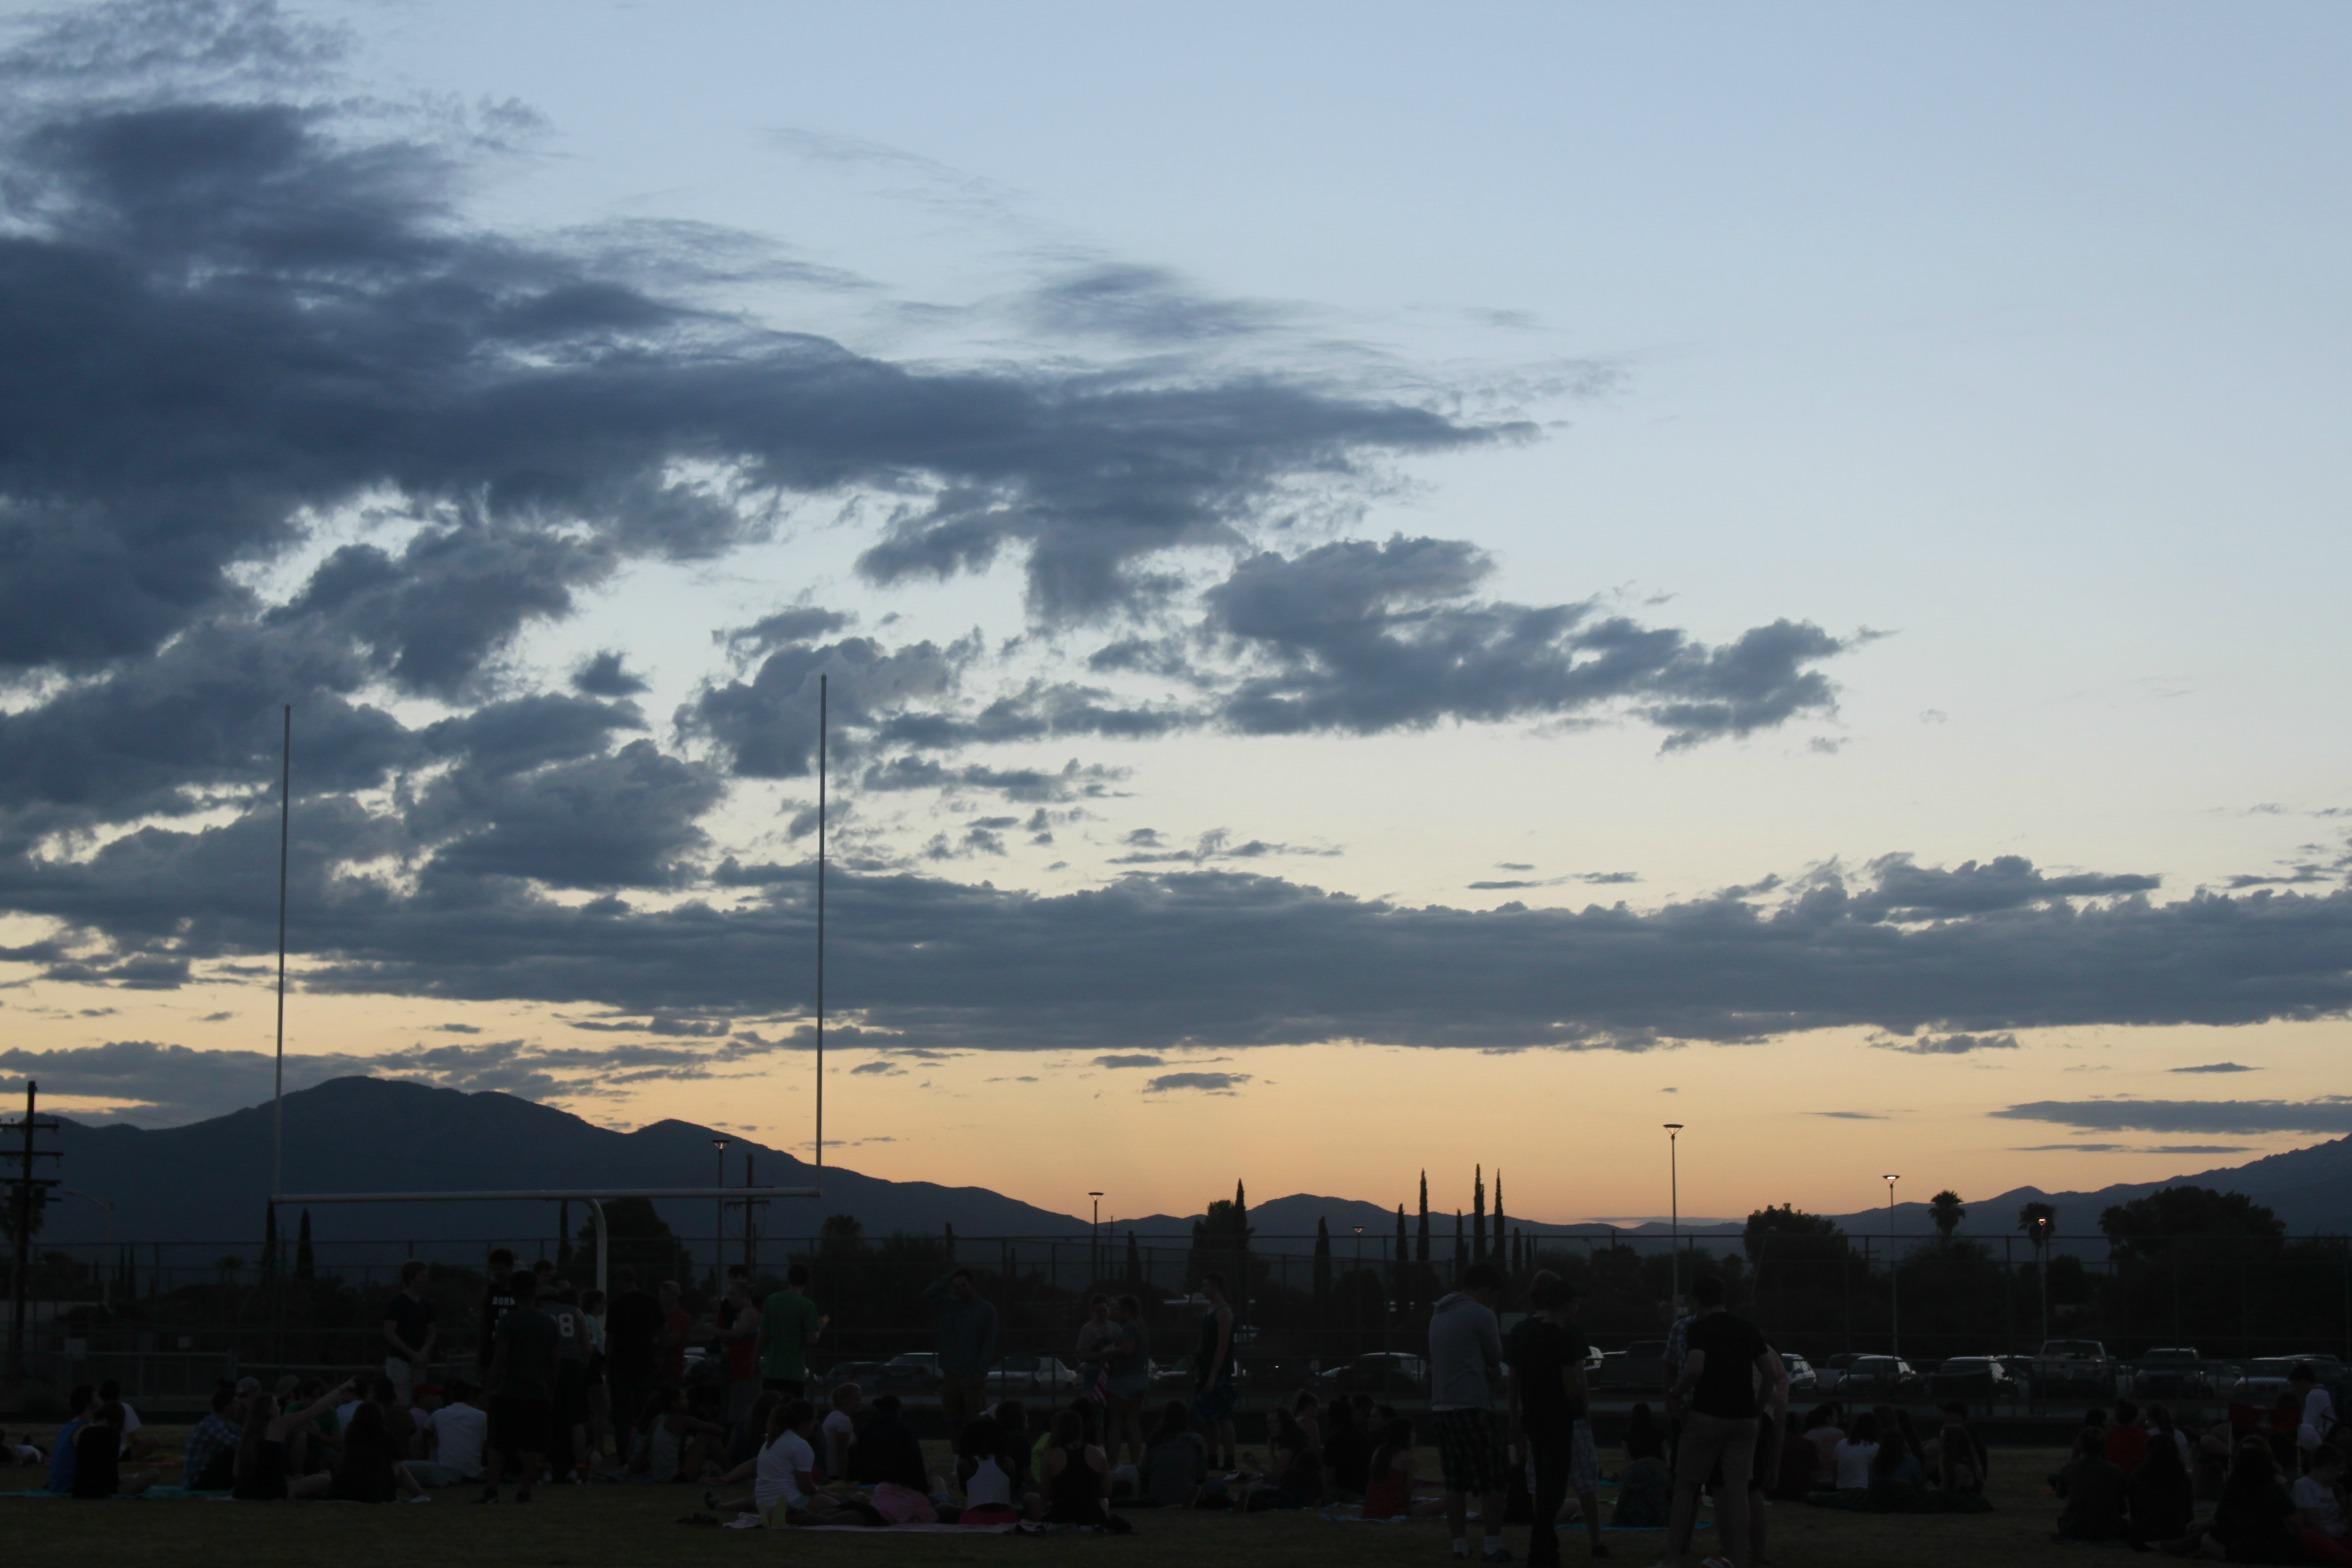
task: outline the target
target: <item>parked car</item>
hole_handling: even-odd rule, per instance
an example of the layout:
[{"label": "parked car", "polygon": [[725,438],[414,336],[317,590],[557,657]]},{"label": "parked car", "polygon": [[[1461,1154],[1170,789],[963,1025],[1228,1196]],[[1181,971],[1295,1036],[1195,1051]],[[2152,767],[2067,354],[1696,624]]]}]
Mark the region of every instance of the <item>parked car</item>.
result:
[{"label": "parked car", "polygon": [[900,1392],[937,1390],[943,1381],[937,1354],[932,1352],[916,1352],[897,1355],[884,1362],[879,1369],[878,1381],[882,1390]]},{"label": "parked car", "polygon": [[2037,1399],[2067,1393],[2079,1393],[2105,1397],[2115,1392],[2118,1380],[2115,1365],[2101,1342],[2085,1339],[2054,1339],[2046,1340],[2032,1361],[2030,1373]]},{"label": "parked car", "polygon": [[1313,1383],[1319,1394],[1366,1392],[1374,1394],[1419,1393],[1427,1390],[1429,1367],[1423,1356],[1399,1352],[1374,1352],[1360,1355],[1326,1369],[1317,1375]]},{"label": "parked car", "polygon": [[2215,1389],[2203,1355],[2193,1348],[2168,1347],[2149,1350],[2130,1370],[2130,1391],[2136,1399],[2210,1398]]},{"label": "parked car", "polygon": [[1021,1353],[1001,1355],[987,1379],[987,1388],[994,1394],[1075,1392],[1081,1383],[1079,1373],[1054,1357]]},{"label": "parked car", "polygon": [[1604,1355],[1601,1365],[1590,1374],[1593,1385],[1600,1388],[1638,1390],[1654,1393],[1663,1388],[1665,1377],[1664,1359],[1666,1344],[1664,1340],[1646,1340],[1632,1343],[1625,1350]]},{"label": "parked car", "polygon": [[1817,1391],[1817,1372],[1802,1355],[1784,1352],[1780,1356],[1788,1378],[1791,1395],[1808,1395]]},{"label": "parked car", "polygon": [[2224,1391],[2231,1403],[2269,1406],[2287,1389],[2292,1371],[2299,1364],[2311,1365],[2319,1382],[2332,1388],[2343,1383],[2346,1374],[2344,1366],[2336,1357],[2323,1353],[2257,1358],[2246,1362]]},{"label": "parked car", "polygon": [[1862,1355],[1855,1358],[1840,1380],[1837,1391],[1841,1399],[1888,1398],[1917,1393],[1923,1390],[1924,1382],[1911,1364],[1901,1358],[1877,1355]]},{"label": "parked car", "polygon": [[[1149,1377],[1149,1387],[1154,1391],[1177,1395],[1189,1394],[1196,1384],[1190,1358],[1180,1358],[1167,1362],[1153,1361]],[[1246,1386],[1251,1378],[1249,1364],[1237,1361],[1234,1366],[1234,1381],[1237,1387]]]},{"label": "parked car", "polygon": [[1838,1392],[1847,1374],[1859,1357],[1856,1353],[1835,1353],[1816,1366],[1814,1392],[1825,1395]]},{"label": "parked car", "polygon": [[871,1390],[880,1388],[883,1384],[885,1363],[877,1360],[850,1360],[836,1362],[827,1367],[822,1375],[824,1383],[830,1386],[846,1382],[856,1382],[864,1389]]},{"label": "parked car", "polygon": [[2010,1374],[1999,1357],[1987,1355],[1950,1358],[1939,1364],[1928,1378],[1928,1389],[1936,1398],[1986,1401],[2016,1397]]}]

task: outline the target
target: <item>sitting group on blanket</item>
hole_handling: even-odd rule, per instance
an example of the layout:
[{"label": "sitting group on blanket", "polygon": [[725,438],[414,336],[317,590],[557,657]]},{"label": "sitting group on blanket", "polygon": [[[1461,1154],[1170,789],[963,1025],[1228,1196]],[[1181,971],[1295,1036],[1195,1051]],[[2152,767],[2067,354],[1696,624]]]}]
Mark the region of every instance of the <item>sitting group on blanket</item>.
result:
[{"label": "sitting group on blanket", "polygon": [[2274,1435],[2240,1428],[2227,1417],[2192,1435],[2161,1405],[2142,1412],[2128,1400],[2087,1412],[2066,1465],[2049,1479],[2063,1505],[2055,1536],[2064,1540],[2125,1542],[2136,1548],[2243,1563],[2352,1565],[2352,1532],[2346,1501],[2347,1434],[2337,1429],[2330,1404],[2308,1366],[2298,1366],[2291,1388],[2311,1418]]}]

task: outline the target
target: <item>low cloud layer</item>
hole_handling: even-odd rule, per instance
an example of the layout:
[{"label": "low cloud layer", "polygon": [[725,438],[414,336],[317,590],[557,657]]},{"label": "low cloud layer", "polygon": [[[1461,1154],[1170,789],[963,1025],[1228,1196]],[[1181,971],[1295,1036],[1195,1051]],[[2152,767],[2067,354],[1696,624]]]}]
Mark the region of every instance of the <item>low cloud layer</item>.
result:
[{"label": "low cloud layer", "polygon": [[2049,1122],[2096,1131],[2130,1131],[2239,1134],[2282,1133],[2340,1135],[2352,1133],[2352,1096],[2324,1096],[2306,1100],[2146,1100],[2125,1098],[2069,1101],[2035,1101],[1992,1112],[2003,1118]]}]

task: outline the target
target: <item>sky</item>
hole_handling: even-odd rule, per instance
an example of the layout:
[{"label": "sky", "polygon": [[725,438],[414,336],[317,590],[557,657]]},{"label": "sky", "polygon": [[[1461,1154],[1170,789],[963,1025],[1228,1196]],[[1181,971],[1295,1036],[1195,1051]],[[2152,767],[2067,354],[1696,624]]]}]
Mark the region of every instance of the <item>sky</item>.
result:
[{"label": "sky", "polygon": [[205,2],[0,12],[0,1074],[36,1076],[64,1113],[170,1126],[266,1099],[272,1075],[281,710],[292,705],[287,1081],[364,1071],[533,1097],[616,1127],[679,1116],[805,1152],[813,1139],[818,681],[828,682],[826,1139],[871,1174],[984,1185],[1066,1212],[1188,1212],[1231,1186],[1406,1202],[1423,1168],[1441,1210],[1499,1165],[1516,1214],[1555,1220],[1661,1214],[1672,1120],[1686,1213],[1868,1208],[1898,1170],[1906,1198],[2158,1179],[2352,1133],[2352,745],[2343,728],[2352,228],[2338,188],[2352,16],[2329,5],[1703,9],[1362,7],[262,6]]}]

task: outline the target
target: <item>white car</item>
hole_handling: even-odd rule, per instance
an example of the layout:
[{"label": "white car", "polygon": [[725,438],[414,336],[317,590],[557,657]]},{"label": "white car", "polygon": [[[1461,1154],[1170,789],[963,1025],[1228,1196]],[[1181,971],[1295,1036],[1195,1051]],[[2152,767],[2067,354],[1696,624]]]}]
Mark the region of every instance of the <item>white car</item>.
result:
[{"label": "white car", "polygon": [[1009,1354],[1001,1357],[987,1378],[987,1386],[993,1393],[1048,1393],[1075,1392],[1081,1383],[1078,1372],[1054,1357],[1024,1354]]}]

